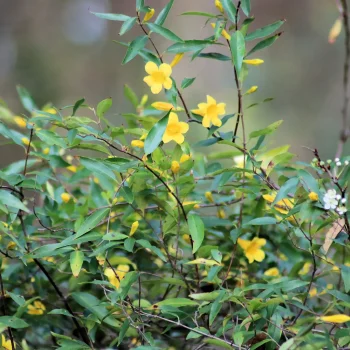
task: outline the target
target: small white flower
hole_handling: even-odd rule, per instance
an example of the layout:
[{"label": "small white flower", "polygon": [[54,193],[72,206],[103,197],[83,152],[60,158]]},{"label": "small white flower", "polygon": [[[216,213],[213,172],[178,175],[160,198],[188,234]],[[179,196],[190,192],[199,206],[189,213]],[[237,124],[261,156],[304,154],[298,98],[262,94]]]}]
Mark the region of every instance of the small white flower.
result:
[{"label": "small white flower", "polygon": [[329,189],[325,194],[323,198],[324,204],[324,209],[327,210],[334,210],[336,209],[338,205],[339,199],[341,199],[341,196],[337,195],[336,190],[334,189]]},{"label": "small white flower", "polygon": [[336,163],[337,166],[341,166],[342,164],[340,161]]},{"label": "small white flower", "polygon": [[336,197],[337,200],[339,201],[341,199],[341,195],[337,194]]},{"label": "small white flower", "polygon": [[337,211],[339,215],[342,215],[347,212],[347,208],[345,206],[341,206],[339,207],[338,207],[336,211]]},{"label": "small white flower", "polygon": [[341,201],[341,203],[344,203],[342,204],[346,203],[347,199],[346,201],[346,198],[342,198]]},{"label": "small white flower", "polygon": [[335,162],[339,162],[341,160],[339,158],[335,158]]},{"label": "small white flower", "polygon": [[329,159],[327,160],[327,164],[329,164],[333,162],[331,161],[333,160]]},{"label": "small white flower", "polygon": [[346,166],[349,165],[349,161],[347,159],[344,163]]}]

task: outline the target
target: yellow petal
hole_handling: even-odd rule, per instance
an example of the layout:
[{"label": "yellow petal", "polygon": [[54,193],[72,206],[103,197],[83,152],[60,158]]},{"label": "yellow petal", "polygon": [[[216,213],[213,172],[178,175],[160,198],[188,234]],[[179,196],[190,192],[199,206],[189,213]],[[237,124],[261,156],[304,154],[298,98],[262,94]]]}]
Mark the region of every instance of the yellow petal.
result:
[{"label": "yellow petal", "polygon": [[164,143],[170,143],[168,142],[172,141],[172,136],[170,136],[166,131],[163,135],[162,140]]},{"label": "yellow petal", "polygon": [[242,249],[245,250],[248,248],[251,243],[251,241],[242,239],[240,238],[238,238],[237,242]]},{"label": "yellow petal", "polygon": [[151,91],[153,94],[157,94],[161,92],[162,88],[162,85],[160,84],[153,84],[151,87]]},{"label": "yellow petal", "polygon": [[181,128],[181,133],[187,133],[189,129],[189,125],[185,122],[181,122],[179,123]]},{"label": "yellow petal", "polygon": [[147,76],[145,77],[144,77],[143,81],[150,87],[154,84],[154,80],[151,76]]},{"label": "yellow petal", "polygon": [[176,113],[172,112],[171,112],[169,116],[169,119],[168,124],[171,123],[178,123],[178,115]]},{"label": "yellow petal", "polygon": [[220,127],[222,125],[222,121],[218,118],[214,118],[213,120],[212,118],[212,124],[218,127]]},{"label": "yellow petal", "polygon": [[150,61],[146,63],[145,67],[145,71],[149,74],[151,75],[151,74],[159,71],[159,69],[156,63],[155,63],[151,61]]},{"label": "yellow petal", "polygon": [[180,168],[180,166],[179,162],[175,161],[172,161],[171,166],[171,171],[175,174],[177,174],[179,172]]},{"label": "yellow petal", "polygon": [[173,138],[173,139],[176,143],[181,144],[184,142],[184,136],[181,134],[176,134],[178,135],[174,135]]},{"label": "yellow petal", "polygon": [[209,118],[206,116],[205,115],[202,121],[202,125],[207,128],[210,127],[210,118]]},{"label": "yellow petal", "polygon": [[[207,102],[208,106],[210,104],[216,104],[216,100],[212,97],[209,95],[207,95]],[[199,108],[201,108],[200,106]]]},{"label": "yellow petal", "polygon": [[217,111],[219,115],[222,115],[226,113],[225,108],[226,108],[226,104],[224,103],[219,103],[217,106]]},{"label": "yellow petal", "polygon": [[171,90],[172,84],[173,83],[171,79],[172,78],[167,77],[169,78],[166,78],[163,84],[165,89],[169,90],[170,88]]},{"label": "yellow petal", "polygon": [[265,252],[263,250],[259,249],[254,253],[254,259],[259,262],[263,261],[265,257]]},{"label": "yellow petal", "polygon": [[170,77],[170,76],[172,73],[172,69],[170,65],[165,63],[164,63],[159,66],[159,72],[162,72],[165,76]]}]

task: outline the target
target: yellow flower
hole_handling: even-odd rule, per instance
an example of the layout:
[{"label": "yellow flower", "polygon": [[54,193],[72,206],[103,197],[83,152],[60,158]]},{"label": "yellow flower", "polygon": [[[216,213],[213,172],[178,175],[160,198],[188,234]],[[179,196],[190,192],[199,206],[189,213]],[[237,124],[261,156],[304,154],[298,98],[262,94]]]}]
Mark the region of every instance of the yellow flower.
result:
[{"label": "yellow flower", "polygon": [[337,19],[333,25],[329,33],[328,40],[330,44],[332,44],[334,43],[341,32],[342,28],[342,20],[341,18],[337,18]]},{"label": "yellow flower", "polygon": [[319,198],[317,193],[313,192],[310,192],[308,196],[311,201],[318,201]]},{"label": "yellow flower", "polygon": [[139,226],[139,221],[134,221],[136,222],[133,222],[131,227],[129,237],[130,235],[130,237],[134,235],[134,234],[137,230]]},{"label": "yellow flower", "polygon": [[245,62],[243,63],[250,65],[260,65],[264,63],[264,60],[260,59],[247,59],[242,61]]},{"label": "yellow flower", "polygon": [[28,309],[27,313],[31,315],[40,315],[44,314],[44,313],[46,309],[45,305],[41,302],[39,301],[34,301],[33,305],[28,305]]},{"label": "yellow flower", "polygon": [[218,10],[222,13],[224,13],[224,10],[222,4],[220,0],[215,0],[215,5]]},{"label": "yellow flower", "polygon": [[316,288],[312,288],[309,292],[309,296],[312,298],[316,296],[317,296],[318,292]]},{"label": "yellow flower", "polygon": [[224,210],[225,209],[219,208],[217,214],[218,218],[223,219],[227,218],[226,217],[226,214]]},{"label": "yellow flower", "polygon": [[175,161],[172,161],[171,166],[171,171],[175,174],[177,174],[179,172],[180,168],[180,166],[179,162]]},{"label": "yellow flower", "polygon": [[165,144],[173,140],[174,141],[179,144],[181,144],[184,142],[184,138],[183,134],[188,132],[187,131],[189,130],[189,126],[187,123],[183,122],[179,122],[178,117],[176,113],[171,112],[169,116],[169,120],[165,131],[162,140]]},{"label": "yellow flower", "polygon": [[158,67],[154,62],[150,61],[146,63],[145,67],[146,73],[150,74],[143,79],[146,84],[150,87],[153,94],[157,94],[161,92],[162,88],[169,89],[172,87],[172,81],[170,77],[172,73],[172,69],[170,65],[165,63],[162,64]]},{"label": "yellow flower", "polygon": [[[276,203],[274,208],[278,211],[283,214],[288,214],[289,210],[293,208],[294,206],[294,200],[292,199],[285,198]],[[267,202],[272,203],[273,203],[276,197],[276,194],[274,193],[270,194],[267,194],[263,195],[263,197]]]},{"label": "yellow flower", "polygon": [[276,277],[280,275],[280,273],[277,267],[274,267],[269,269],[264,272],[264,275],[270,277]]},{"label": "yellow flower", "polygon": [[69,193],[64,192],[64,193],[61,194],[61,198],[64,203],[68,203],[69,202],[71,197]]},{"label": "yellow flower", "polygon": [[166,102],[153,102],[151,106],[158,110],[165,111],[169,112],[168,111],[170,110],[175,111],[182,111],[182,108],[180,107],[176,107],[170,103]]},{"label": "yellow flower", "polygon": [[321,316],[319,319],[325,322],[334,323],[343,323],[348,322],[350,321],[350,317],[348,315],[342,314],[335,314],[337,315],[325,316]]},{"label": "yellow flower", "polygon": [[1,347],[6,350],[14,350],[12,346],[10,338],[9,340],[6,340],[5,336],[2,333],[1,338]]},{"label": "yellow flower", "polygon": [[49,108],[44,108],[43,111],[51,114],[57,114],[57,113],[56,109],[55,109],[51,107],[47,107]]},{"label": "yellow flower", "polygon": [[239,245],[244,251],[244,253],[250,263],[254,263],[254,260],[259,262],[263,261],[265,257],[265,252],[260,248],[266,244],[266,240],[261,238],[255,237],[252,241],[246,240],[240,238],[239,237],[237,241]]},{"label": "yellow flower", "polygon": [[30,144],[30,140],[26,137],[23,137],[21,140],[24,145],[28,146]]},{"label": "yellow flower", "polygon": [[144,146],[144,142],[140,140],[132,140],[131,142],[131,146],[137,148],[143,148]]},{"label": "yellow flower", "polygon": [[148,21],[154,16],[155,10],[156,9],[152,8],[149,10],[150,11],[146,13],[143,20],[144,23]]},{"label": "yellow flower", "polygon": [[191,158],[191,156],[187,154],[183,154],[180,159],[180,163],[184,163],[185,162]]},{"label": "yellow flower", "polygon": [[205,192],[205,196],[206,198],[210,203],[214,203],[214,199],[211,192],[210,191],[206,191],[208,192]]},{"label": "yellow flower", "polygon": [[77,167],[73,165],[69,165],[71,166],[66,167],[66,169],[74,173],[76,173],[77,169]]},{"label": "yellow flower", "polygon": [[306,262],[303,266],[301,270],[299,271],[299,275],[304,275],[308,274],[310,269],[312,265],[310,262]]},{"label": "yellow flower", "polygon": [[18,116],[16,116],[15,115],[14,120],[18,127],[19,126],[21,128],[25,128],[27,124],[26,121],[26,119],[22,117]]},{"label": "yellow flower", "polygon": [[105,261],[105,256],[101,255],[97,255],[99,256],[96,256],[96,260],[98,261],[99,265],[104,265]]},{"label": "yellow flower", "polygon": [[[231,39],[231,35],[224,29],[221,31],[221,35],[227,40],[230,40]],[[211,23],[211,25],[214,29],[216,28],[216,24],[215,23]]]},{"label": "yellow flower", "polygon": [[257,91],[258,90],[258,86],[253,86],[247,90],[245,94],[247,94],[245,95],[251,94]]},{"label": "yellow flower", "polygon": [[173,60],[170,64],[171,67],[173,67],[177,65],[182,59],[184,57],[184,53],[180,53],[176,54]]},{"label": "yellow flower", "polygon": [[93,180],[95,184],[99,184],[99,179],[96,177],[94,177]]},{"label": "yellow flower", "polygon": [[47,148],[43,149],[43,154],[48,155],[50,151],[50,148]]},{"label": "yellow flower", "polygon": [[219,119],[219,115],[222,115],[226,113],[225,110],[226,105],[225,103],[221,103],[217,104],[216,100],[212,97],[208,95],[207,96],[207,103],[202,103],[198,104],[198,109],[191,111],[194,113],[203,116],[202,125],[207,128],[211,126],[211,124],[216,125],[214,126],[220,127],[222,124],[221,120]]},{"label": "yellow flower", "polygon": [[110,268],[105,269],[104,273],[107,277],[109,281],[115,288],[119,288],[120,285],[120,281],[124,278],[126,274],[129,270],[129,265],[118,265],[117,268],[113,270],[114,269]]}]

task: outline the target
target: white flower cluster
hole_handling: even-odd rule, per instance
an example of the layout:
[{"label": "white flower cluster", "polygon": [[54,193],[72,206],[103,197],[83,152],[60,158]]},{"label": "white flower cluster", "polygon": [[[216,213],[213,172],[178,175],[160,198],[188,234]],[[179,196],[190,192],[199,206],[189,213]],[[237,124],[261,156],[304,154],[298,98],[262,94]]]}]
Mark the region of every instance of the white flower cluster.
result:
[{"label": "white flower cluster", "polygon": [[346,199],[341,197],[341,195],[337,193],[335,189],[329,189],[325,194],[323,198],[324,204],[324,209],[327,210],[336,210],[339,215],[343,215],[347,210],[346,206],[344,204],[346,203]]}]

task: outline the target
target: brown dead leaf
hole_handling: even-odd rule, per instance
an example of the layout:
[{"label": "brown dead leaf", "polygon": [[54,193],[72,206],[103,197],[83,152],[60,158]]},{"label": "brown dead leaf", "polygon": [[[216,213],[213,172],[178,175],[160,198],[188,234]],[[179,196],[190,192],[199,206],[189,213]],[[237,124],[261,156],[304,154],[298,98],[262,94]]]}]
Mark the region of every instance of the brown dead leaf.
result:
[{"label": "brown dead leaf", "polygon": [[334,222],[332,226],[326,234],[325,241],[322,247],[325,253],[326,255],[327,253],[335,238],[336,238],[343,228],[345,224],[345,220],[343,219],[338,219],[338,220]]}]

